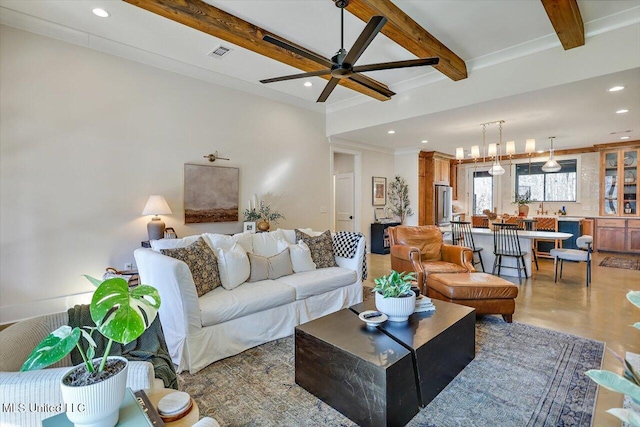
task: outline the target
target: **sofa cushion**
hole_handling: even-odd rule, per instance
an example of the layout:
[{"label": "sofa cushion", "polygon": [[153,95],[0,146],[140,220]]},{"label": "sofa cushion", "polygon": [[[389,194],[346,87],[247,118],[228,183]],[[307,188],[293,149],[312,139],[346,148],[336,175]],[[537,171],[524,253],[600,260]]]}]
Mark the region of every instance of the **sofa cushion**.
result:
[{"label": "sofa cushion", "polygon": [[[281,229],[279,228],[275,231],[280,231],[283,235],[285,239],[289,244],[293,244],[297,243],[296,236],[295,229],[291,230],[287,229]],[[303,229],[297,229],[310,236],[315,237],[323,233],[314,231],[310,228]]]},{"label": "sofa cushion", "polygon": [[267,233],[259,233],[251,234],[253,246],[253,253],[266,257],[270,257],[279,253],[288,246],[282,232],[278,230]]},{"label": "sofa cushion", "polygon": [[295,298],[295,290],[291,287],[277,281],[266,280],[258,282],[245,283],[231,291],[226,291],[222,288],[218,288],[198,299],[200,307],[202,326],[210,326],[293,302]]},{"label": "sofa cushion", "polygon": [[357,279],[357,273],[349,269],[338,267],[330,267],[328,268],[318,269],[311,271],[296,273],[292,275],[279,278],[277,281],[295,288],[296,299],[299,300],[307,298],[311,296],[317,295],[355,283]]},{"label": "sofa cushion", "polygon": [[248,253],[250,263],[251,271],[248,281],[250,282],[254,282],[267,279],[276,279],[283,276],[293,274],[292,264],[290,255],[289,248],[285,248],[282,252],[271,257],[265,257],[252,253]]},{"label": "sofa cushion", "polygon": [[216,257],[209,245],[200,237],[192,244],[186,247],[171,249],[161,249],[160,252],[165,255],[178,259],[186,263],[191,272],[198,296],[199,297],[209,292],[222,284]]},{"label": "sofa cushion", "polygon": [[183,248],[188,246],[192,244],[196,241],[202,236],[198,235],[193,235],[191,236],[187,236],[183,238],[179,239],[169,239],[151,240],[150,243],[152,250],[159,252],[163,249],[170,249]]},{"label": "sofa cushion", "polygon": [[296,230],[296,241],[302,240],[309,247],[313,261],[318,268],[338,267],[335,260],[333,246],[333,241],[329,229],[318,236],[313,237],[297,229]]},{"label": "sofa cushion", "polygon": [[242,247],[239,243],[236,243],[228,250],[219,247],[216,251],[218,259],[218,263],[222,287],[227,290],[231,290],[243,283],[249,278],[250,272],[250,266],[246,251]]},{"label": "sofa cushion", "polygon": [[215,250],[220,248],[228,250],[237,242],[246,252],[253,252],[252,238],[250,233],[238,233],[231,236],[212,233],[203,233],[203,237],[208,244]]},{"label": "sofa cushion", "polygon": [[309,247],[301,240],[296,244],[291,244],[289,248],[291,259],[292,267],[293,271],[297,273],[301,272],[314,270],[316,269],[316,265],[313,261]]}]

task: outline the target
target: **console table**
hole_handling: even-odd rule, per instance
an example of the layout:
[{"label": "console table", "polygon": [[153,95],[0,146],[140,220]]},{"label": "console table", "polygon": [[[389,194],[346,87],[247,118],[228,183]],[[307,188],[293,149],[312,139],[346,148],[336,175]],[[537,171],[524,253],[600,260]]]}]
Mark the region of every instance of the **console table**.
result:
[{"label": "console table", "polygon": [[388,233],[387,228],[397,226],[402,224],[396,222],[390,223],[371,223],[371,253],[380,254],[385,255],[390,253],[390,245]]}]

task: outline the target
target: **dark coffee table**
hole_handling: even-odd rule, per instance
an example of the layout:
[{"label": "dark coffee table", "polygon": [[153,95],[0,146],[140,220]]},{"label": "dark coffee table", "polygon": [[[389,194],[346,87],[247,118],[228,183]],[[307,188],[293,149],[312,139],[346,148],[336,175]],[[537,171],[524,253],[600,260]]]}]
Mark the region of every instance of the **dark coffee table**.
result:
[{"label": "dark coffee table", "polygon": [[371,300],[295,327],[295,379],[298,384],[358,424],[365,426],[402,426],[412,419],[422,406],[426,405],[475,357],[475,312],[472,308],[435,300],[436,312],[414,313],[406,323],[387,322],[377,328],[369,328],[356,316],[359,312],[375,308],[375,303]]},{"label": "dark coffee table", "polygon": [[[475,309],[469,307],[437,300],[432,300],[437,309],[432,312],[414,313],[406,323],[386,322],[378,327],[383,332],[412,352],[416,365],[419,399],[421,406],[425,406],[439,394],[464,368],[475,356]],[[358,314],[366,310],[375,310],[375,302],[370,300],[351,307],[351,310]]]}]

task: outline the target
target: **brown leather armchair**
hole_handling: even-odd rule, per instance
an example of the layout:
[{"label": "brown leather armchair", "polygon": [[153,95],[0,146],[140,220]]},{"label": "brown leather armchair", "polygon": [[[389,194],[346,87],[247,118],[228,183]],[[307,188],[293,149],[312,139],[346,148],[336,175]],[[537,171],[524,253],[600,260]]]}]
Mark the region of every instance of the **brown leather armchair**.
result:
[{"label": "brown leather armchair", "polygon": [[473,251],[469,248],[455,245],[444,244],[442,234],[438,226],[431,225],[427,226],[405,226],[389,227],[391,264],[392,269],[400,272],[415,271],[418,285],[422,293],[426,295],[426,276],[430,273],[450,273],[475,272],[472,262]]}]

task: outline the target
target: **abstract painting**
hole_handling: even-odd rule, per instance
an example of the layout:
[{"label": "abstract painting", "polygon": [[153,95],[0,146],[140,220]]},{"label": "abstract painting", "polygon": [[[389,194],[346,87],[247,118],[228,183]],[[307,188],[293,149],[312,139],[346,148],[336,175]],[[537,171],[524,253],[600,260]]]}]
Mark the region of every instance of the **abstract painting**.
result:
[{"label": "abstract painting", "polygon": [[239,169],[235,168],[193,164],[184,164],[184,194],[185,224],[194,223],[223,222],[231,222],[238,221],[239,215]]}]

